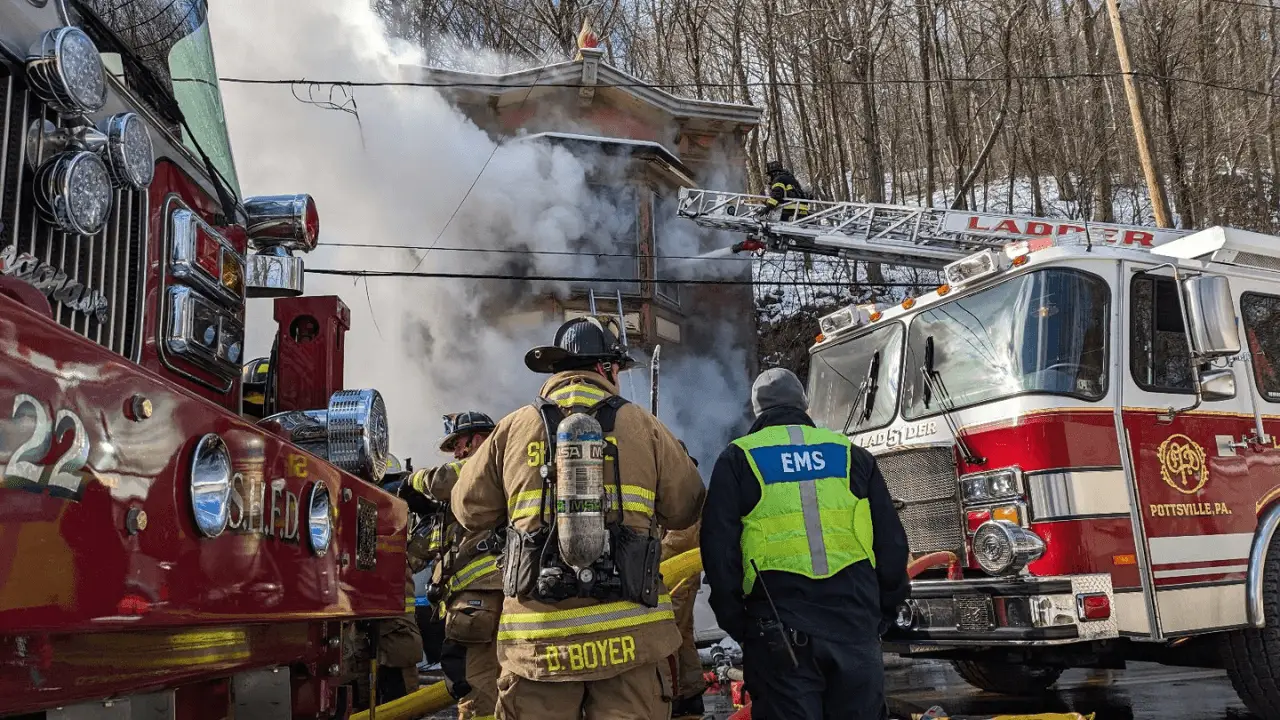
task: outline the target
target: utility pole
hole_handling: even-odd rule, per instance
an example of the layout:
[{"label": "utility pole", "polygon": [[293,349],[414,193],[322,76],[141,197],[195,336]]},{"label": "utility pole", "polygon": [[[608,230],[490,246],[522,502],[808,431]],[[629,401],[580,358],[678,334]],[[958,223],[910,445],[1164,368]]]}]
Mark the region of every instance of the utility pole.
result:
[{"label": "utility pole", "polygon": [[1139,158],[1149,193],[1157,226],[1162,227],[1172,227],[1167,202],[1162,183],[1155,167],[1154,156],[1147,130],[1145,115],[1134,77],[1119,11],[1118,0],[1105,0],[1113,29],[1113,33],[1126,96],[1128,102]]}]

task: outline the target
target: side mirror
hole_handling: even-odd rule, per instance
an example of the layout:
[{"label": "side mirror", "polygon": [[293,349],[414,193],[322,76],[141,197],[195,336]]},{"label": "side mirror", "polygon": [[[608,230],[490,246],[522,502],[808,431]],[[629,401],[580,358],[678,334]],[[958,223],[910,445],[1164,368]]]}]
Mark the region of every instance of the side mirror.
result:
[{"label": "side mirror", "polygon": [[1231,368],[1217,369],[1201,373],[1201,394],[1204,401],[1216,401],[1232,399],[1236,396],[1236,387],[1235,374]]},{"label": "side mirror", "polygon": [[[1201,275],[1183,280],[1183,286],[1189,322],[1189,331],[1193,345],[1192,349],[1199,358],[1206,359],[1235,355],[1241,351],[1241,344],[1229,280],[1223,275]],[[1230,396],[1235,396],[1233,384]],[[1202,385],[1207,378],[1207,374],[1202,380]]]},{"label": "side mirror", "polygon": [[319,219],[314,200],[307,194],[251,197],[244,201],[244,208],[248,218],[247,231],[250,247],[255,251],[247,256],[247,282],[246,295],[251,298],[269,298],[296,297],[304,292],[304,265],[302,259],[295,256],[294,252],[307,253],[314,249],[318,241]]}]

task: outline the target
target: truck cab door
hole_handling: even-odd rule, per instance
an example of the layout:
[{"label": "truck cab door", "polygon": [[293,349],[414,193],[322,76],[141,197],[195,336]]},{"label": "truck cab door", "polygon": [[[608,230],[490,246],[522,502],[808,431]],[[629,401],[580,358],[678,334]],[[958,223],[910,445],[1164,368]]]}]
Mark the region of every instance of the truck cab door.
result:
[{"label": "truck cab door", "polygon": [[[1123,271],[1124,345],[1122,419],[1137,503],[1135,528],[1143,536],[1135,539],[1145,550],[1143,576],[1152,635],[1163,637],[1241,626],[1246,622],[1245,586],[1248,561],[1257,519],[1249,453],[1234,445],[1254,429],[1250,380],[1245,364],[1226,358],[1199,365],[1202,379],[1212,377],[1200,405],[1195,406],[1195,375],[1186,327],[1185,300],[1169,268],[1151,271],[1155,265],[1126,264]],[[1239,303],[1239,289],[1232,287],[1233,303]]]}]

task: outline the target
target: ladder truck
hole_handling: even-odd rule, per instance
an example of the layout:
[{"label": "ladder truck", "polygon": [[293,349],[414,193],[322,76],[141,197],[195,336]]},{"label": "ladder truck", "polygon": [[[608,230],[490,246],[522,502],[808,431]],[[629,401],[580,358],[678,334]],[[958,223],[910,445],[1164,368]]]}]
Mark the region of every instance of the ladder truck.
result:
[{"label": "ladder truck", "polygon": [[778,209],[758,216],[766,197],[684,188],[676,212],[699,226],[745,234],[735,251],[798,252],[940,270],[939,287],[891,306],[849,305],[821,318],[808,383],[812,419],[875,454],[906,529],[913,558],[934,555],[946,566],[918,574],[885,642],[900,654],[948,659],[968,682],[988,691],[1017,694],[1046,689],[1069,667],[1119,667],[1138,660],[1225,668],[1245,705],[1265,717],[1279,704],[1280,609],[1280,359],[1280,238],[1225,226],[1189,231],[879,204],[805,200],[809,214],[782,220]]}]

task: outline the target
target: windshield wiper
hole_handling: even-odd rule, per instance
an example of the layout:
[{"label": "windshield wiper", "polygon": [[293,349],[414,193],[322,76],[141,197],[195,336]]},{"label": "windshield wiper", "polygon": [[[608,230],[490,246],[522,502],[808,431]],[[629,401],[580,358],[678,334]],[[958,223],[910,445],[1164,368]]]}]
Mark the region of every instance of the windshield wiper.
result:
[{"label": "windshield wiper", "polygon": [[138,90],[166,120],[181,125],[186,132],[212,180],[221,206],[225,222],[216,224],[228,224],[235,221],[236,198],[229,185],[219,172],[193,132],[173,94],[128,44],[123,41],[83,0],[73,0],[81,21],[96,39],[106,41],[109,50],[119,55],[129,77],[135,81]]},{"label": "windshield wiper", "polygon": [[876,351],[869,362],[868,369],[863,381],[860,385],[858,394],[851,405],[848,415],[842,429],[843,434],[848,434],[856,413],[861,403],[863,408],[856,425],[860,425],[871,417],[874,398],[878,389],[877,379],[880,362],[880,352]]},{"label": "windshield wiper", "polygon": [[972,465],[982,465],[986,463],[985,458],[976,455],[968,446],[958,425],[953,416],[954,404],[947,388],[942,379],[941,373],[935,369],[934,356],[934,337],[928,336],[925,343],[924,361],[920,369],[924,383],[924,405],[928,409],[933,392],[938,395],[941,411],[944,421],[953,434],[957,445],[965,462]]}]

